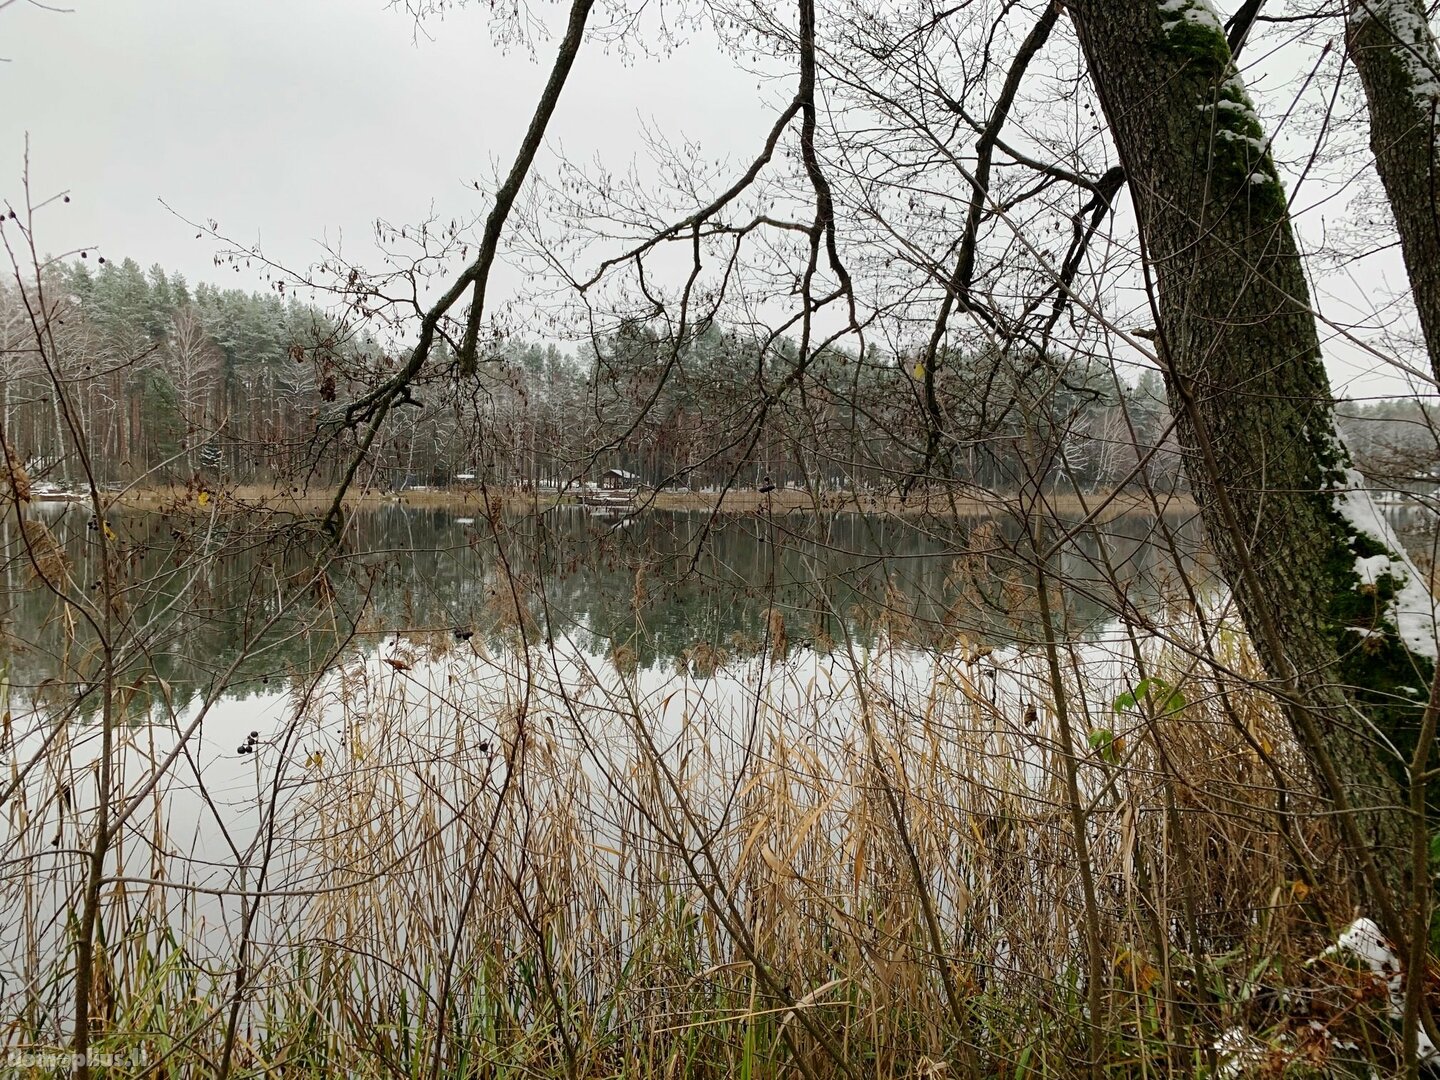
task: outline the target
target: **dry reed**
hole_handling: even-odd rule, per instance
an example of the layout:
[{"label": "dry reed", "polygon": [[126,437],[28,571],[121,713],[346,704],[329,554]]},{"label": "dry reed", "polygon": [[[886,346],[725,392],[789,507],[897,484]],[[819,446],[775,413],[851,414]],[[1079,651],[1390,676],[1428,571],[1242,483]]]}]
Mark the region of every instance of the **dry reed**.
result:
[{"label": "dry reed", "polygon": [[[1318,1023],[1343,1031],[1377,1061],[1389,1036],[1359,974],[1302,964],[1351,913],[1334,841],[1277,715],[1243,678],[1254,663],[1235,636],[1222,640],[1223,679],[1172,646],[1072,645],[1066,686],[1051,686],[1038,656],[1006,649],[784,651],[782,627],[770,627],[771,651],[726,665],[718,650],[691,656],[682,676],[565,647],[513,649],[500,638],[411,635],[337,671],[242,766],[196,798],[230,826],[203,851],[182,846],[169,784],[117,839],[105,897],[95,1045],[122,1075],[192,1075],[221,1059],[228,1010],[238,1017],[232,1066],[240,1075],[489,1076],[1066,1076],[1087,1042],[1082,889],[1063,783],[1065,754],[1077,754],[1104,953],[1107,1043],[1113,1076],[1190,1076],[1224,1065],[1214,1046],[1235,1027],[1259,1033],[1266,1068],[1330,1067],[1336,1051],[1303,1038]],[[46,746],[41,777],[20,787],[10,808],[3,901],[19,936],[7,959],[5,1044],[12,1054],[65,1045],[66,937],[93,787],[80,731]],[[129,728],[118,788],[134,793],[165,748],[154,728]],[[1084,704],[1084,743],[1066,748],[1053,718],[1056,693]],[[1132,695],[1140,665],[1164,694]]]}]

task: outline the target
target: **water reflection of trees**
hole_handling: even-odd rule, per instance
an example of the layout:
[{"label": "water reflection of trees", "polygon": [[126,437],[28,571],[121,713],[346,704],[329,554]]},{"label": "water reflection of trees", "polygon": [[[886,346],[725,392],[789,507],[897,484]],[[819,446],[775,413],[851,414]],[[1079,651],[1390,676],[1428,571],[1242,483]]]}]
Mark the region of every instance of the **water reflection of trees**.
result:
[{"label": "water reflection of trees", "polygon": [[[123,513],[110,519],[134,587],[132,618],[164,627],[131,659],[132,709],[163,693],[180,704],[240,658],[232,692],[242,697],[311,671],[347,637],[357,650],[392,632],[476,633],[495,648],[570,636],[601,653],[623,648],[641,664],[669,663],[699,645],[733,657],[777,644],[827,646],[843,639],[867,644],[881,634],[923,647],[944,647],[962,636],[978,642],[1035,641],[1031,574],[1015,557],[1022,524],[1001,517],[969,520],[865,515],[649,513],[617,520],[566,507],[538,516],[462,519],[445,510],[388,507],[352,515],[338,560],[260,639],[253,629],[276,614],[278,599],[314,564],[321,537],[295,521],[239,516],[205,518],[186,513]],[[1068,584],[1063,600],[1068,632],[1077,638],[1115,614],[1116,595],[1142,610],[1162,603],[1176,560],[1157,541],[1153,518],[1129,517],[1086,527],[1059,547],[1054,567]],[[34,586],[7,536],[3,599],[3,622],[11,638],[10,683],[27,691],[58,694],[86,679],[85,631],[65,621],[52,594]],[[92,573],[92,526],[84,510],[68,504],[47,511],[47,522],[76,574]],[[1181,520],[1172,529],[1193,561],[1194,532]],[[199,572],[178,572],[199,559]]]},{"label": "water reflection of trees", "polygon": [[[97,530],[107,529],[114,554],[111,569],[122,585],[116,616],[130,627],[129,641],[120,661],[127,708],[136,713],[162,698],[175,708],[210,688],[238,663],[224,692],[243,697],[319,667],[332,652],[339,638],[355,630],[368,590],[364,572],[314,576],[324,541],[312,531],[285,521],[236,515],[211,518],[184,511],[165,513],[114,513],[98,524],[82,504],[54,504],[35,509],[34,515],[61,550],[68,577],[80,585],[99,577]],[[9,684],[22,694],[60,701],[82,693],[96,676],[96,643],[84,622],[67,616],[64,605],[34,574],[8,521],[0,566],[0,630],[4,630]],[[97,700],[81,701],[82,713],[99,706]]]}]

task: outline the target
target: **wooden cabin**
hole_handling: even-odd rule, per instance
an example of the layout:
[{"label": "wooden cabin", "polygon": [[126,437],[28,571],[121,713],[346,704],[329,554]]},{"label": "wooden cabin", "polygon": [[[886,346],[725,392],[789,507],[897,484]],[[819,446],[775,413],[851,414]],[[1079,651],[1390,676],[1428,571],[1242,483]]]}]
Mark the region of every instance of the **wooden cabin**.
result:
[{"label": "wooden cabin", "polygon": [[640,485],[640,479],[637,475],[621,469],[609,469],[602,474],[599,480],[599,487],[603,490],[628,490],[636,488]]}]

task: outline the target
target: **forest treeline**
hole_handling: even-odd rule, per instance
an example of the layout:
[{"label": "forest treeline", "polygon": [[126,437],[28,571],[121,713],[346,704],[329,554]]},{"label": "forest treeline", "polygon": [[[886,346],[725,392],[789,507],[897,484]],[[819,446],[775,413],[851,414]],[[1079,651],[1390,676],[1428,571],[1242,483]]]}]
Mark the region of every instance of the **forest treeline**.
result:
[{"label": "forest treeline", "polygon": [[[925,450],[927,415],[915,360],[889,353],[828,350],[795,379],[794,344],[710,325],[677,341],[660,327],[631,320],[568,350],[553,343],[512,340],[493,346],[474,378],[455,378],[454,350],[442,341],[432,376],[391,420],[359,477],[371,489],[447,484],[462,476],[499,484],[562,484],[613,467],[635,472],[648,484],[706,488],[771,480],[822,489],[888,490],[906,484]],[[196,284],[158,265],[77,259],[53,267],[48,295],[64,387],[93,448],[95,477],[103,482],[335,483],[355,450],[344,407],[394,368],[393,349],[281,289],[261,293]],[[951,439],[945,464],[953,480],[1006,492],[1034,479],[1096,491],[1145,478],[1164,487],[1180,482],[1166,394],[1156,371],[1142,367],[1128,383],[1111,366],[998,352],[947,359],[935,382]],[[32,477],[64,484],[79,479],[79,464],[66,456],[65,417],[32,343],[26,313],[11,290],[3,294],[4,365],[0,380],[3,427]],[[1339,419],[1359,457],[1397,487],[1424,485],[1431,476],[1434,440],[1421,405],[1408,401],[1349,406]]]}]

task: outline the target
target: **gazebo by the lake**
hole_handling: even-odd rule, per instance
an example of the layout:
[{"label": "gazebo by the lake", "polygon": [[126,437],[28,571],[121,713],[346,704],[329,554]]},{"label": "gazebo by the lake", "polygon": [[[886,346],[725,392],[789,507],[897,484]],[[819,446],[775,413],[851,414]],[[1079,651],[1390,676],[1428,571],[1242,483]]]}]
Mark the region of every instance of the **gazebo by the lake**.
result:
[{"label": "gazebo by the lake", "polygon": [[604,490],[617,490],[632,489],[638,487],[641,479],[635,474],[621,469],[609,469],[602,474],[599,481],[599,487]]}]

